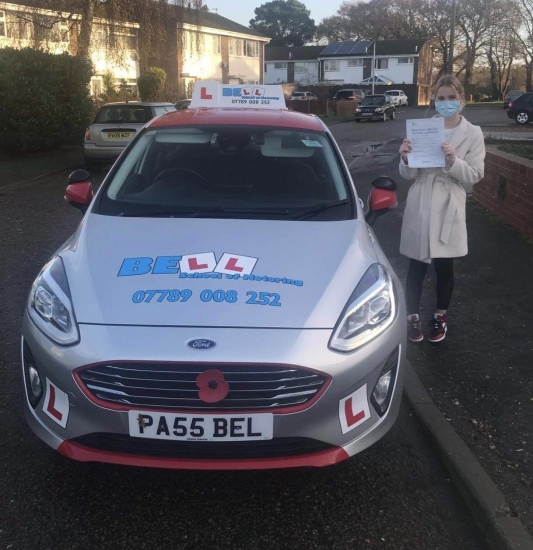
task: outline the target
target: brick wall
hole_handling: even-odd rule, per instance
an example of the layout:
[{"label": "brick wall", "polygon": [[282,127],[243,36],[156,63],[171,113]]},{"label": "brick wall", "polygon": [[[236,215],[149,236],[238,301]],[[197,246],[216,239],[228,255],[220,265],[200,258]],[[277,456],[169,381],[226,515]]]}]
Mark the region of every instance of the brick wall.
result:
[{"label": "brick wall", "polygon": [[488,148],[485,163],[485,178],[474,186],[473,197],[476,201],[488,209],[527,237],[533,239],[533,161],[500,151],[496,149]]}]

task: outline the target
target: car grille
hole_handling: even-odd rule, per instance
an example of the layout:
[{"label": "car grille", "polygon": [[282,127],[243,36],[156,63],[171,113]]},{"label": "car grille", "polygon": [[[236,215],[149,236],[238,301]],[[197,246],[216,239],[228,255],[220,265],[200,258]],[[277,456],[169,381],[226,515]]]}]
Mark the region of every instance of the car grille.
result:
[{"label": "car grille", "polygon": [[[218,411],[231,410],[274,410],[289,407],[301,407],[316,399],[328,384],[329,377],[317,372],[290,366],[250,365],[177,364],[139,363],[111,363],[97,365],[78,371],[78,381],[82,383],[88,393],[95,398],[115,405],[119,408],[142,407],[166,409]],[[230,390],[223,400],[213,403],[207,403],[201,400],[196,380],[201,373],[213,369],[222,372]]]},{"label": "car grille", "polygon": [[236,442],[190,442],[155,440],[131,437],[124,434],[102,433],[91,433],[70,441],[96,450],[141,456],[147,456],[167,458],[198,459],[251,459],[295,456],[319,452],[334,448],[332,445],[314,439],[299,437],[285,437],[264,441]]}]

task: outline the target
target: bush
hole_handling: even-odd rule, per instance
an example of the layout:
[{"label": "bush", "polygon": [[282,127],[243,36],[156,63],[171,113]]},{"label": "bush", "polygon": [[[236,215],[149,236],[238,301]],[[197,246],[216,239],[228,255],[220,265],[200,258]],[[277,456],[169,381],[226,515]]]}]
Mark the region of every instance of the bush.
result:
[{"label": "bush", "polygon": [[59,148],[64,145],[82,143],[85,129],[92,119],[92,103],[89,93],[89,84],[92,73],[92,67],[88,61],[67,54],[55,55],[28,48],[20,50],[5,48],[0,50],[0,131],[0,150],[22,152],[29,152]]},{"label": "bush", "polygon": [[143,101],[152,101],[159,100],[163,92],[166,80],[166,73],[163,69],[156,67],[151,67],[140,75],[137,82],[140,96]]}]

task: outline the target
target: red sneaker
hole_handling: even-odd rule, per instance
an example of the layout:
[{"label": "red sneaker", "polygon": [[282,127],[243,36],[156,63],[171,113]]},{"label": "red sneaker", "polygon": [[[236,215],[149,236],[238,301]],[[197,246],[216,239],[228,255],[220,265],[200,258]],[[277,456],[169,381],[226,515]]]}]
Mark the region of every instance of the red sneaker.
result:
[{"label": "red sneaker", "polygon": [[447,320],[446,315],[434,314],[434,318],[430,321],[429,325],[430,331],[429,340],[431,343],[435,343],[443,341],[445,339],[447,331]]},{"label": "red sneaker", "polygon": [[422,328],[419,316],[420,315],[414,314],[409,316],[408,317],[408,339],[412,342],[417,343],[423,341],[424,337],[422,332]]}]

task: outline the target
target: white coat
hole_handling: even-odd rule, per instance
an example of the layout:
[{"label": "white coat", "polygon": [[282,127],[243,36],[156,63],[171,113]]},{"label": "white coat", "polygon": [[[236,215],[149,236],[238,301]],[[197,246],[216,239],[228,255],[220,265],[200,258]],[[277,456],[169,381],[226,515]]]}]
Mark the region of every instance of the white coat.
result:
[{"label": "white coat", "polygon": [[466,194],[471,192],[474,184],[481,180],[484,175],[485,144],[482,130],[462,117],[460,123],[456,128],[449,145],[455,149],[455,160],[453,165],[442,168],[411,168],[400,159],[400,175],[406,180],[416,180],[409,190],[401,231],[400,253],[410,258],[431,264],[431,258],[452,258],[464,256],[468,253],[466,221]]}]

